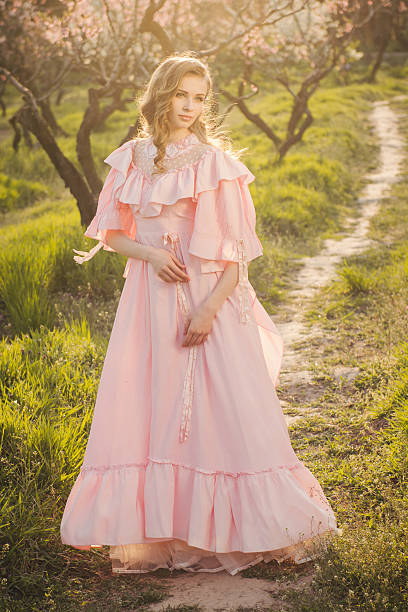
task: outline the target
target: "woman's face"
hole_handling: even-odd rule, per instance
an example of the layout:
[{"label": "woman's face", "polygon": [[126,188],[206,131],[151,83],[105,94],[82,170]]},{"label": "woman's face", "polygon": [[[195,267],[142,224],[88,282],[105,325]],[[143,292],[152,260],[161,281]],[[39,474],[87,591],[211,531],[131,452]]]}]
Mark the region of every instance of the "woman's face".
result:
[{"label": "woman's face", "polygon": [[189,128],[194,122],[203,110],[204,101],[207,94],[207,83],[206,79],[194,74],[186,74],[180,81],[174,96],[171,99],[171,104],[168,116],[171,130],[179,130],[183,128]]}]

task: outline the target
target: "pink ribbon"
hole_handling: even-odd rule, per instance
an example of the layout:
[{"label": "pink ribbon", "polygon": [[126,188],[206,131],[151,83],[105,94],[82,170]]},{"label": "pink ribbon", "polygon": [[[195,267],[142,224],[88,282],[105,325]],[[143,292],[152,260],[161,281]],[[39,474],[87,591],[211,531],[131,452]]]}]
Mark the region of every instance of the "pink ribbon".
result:
[{"label": "pink ribbon", "polygon": [[[78,264],[82,264],[84,262],[89,260],[102,248],[104,243],[101,241],[99,241],[96,246],[92,248],[89,252],[73,249],[74,252],[78,254],[78,255],[73,257],[73,258]],[[80,255],[81,257],[78,256]]]},{"label": "pink ribbon", "polygon": [[[194,385],[194,377],[196,364],[198,345],[193,345],[189,347],[187,368],[184,380],[182,400],[183,398],[183,407],[179,432],[179,441],[182,443],[189,437],[191,429],[191,418],[193,397]],[[189,307],[182,281],[176,281],[177,301],[184,320],[191,311]],[[177,255],[181,262],[184,263],[180,247],[176,248],[179,244],[179,236],[175,233],[167,232],[163,234],[163,240],[164,244],[170,243],[175,252],[177,248]]]}]

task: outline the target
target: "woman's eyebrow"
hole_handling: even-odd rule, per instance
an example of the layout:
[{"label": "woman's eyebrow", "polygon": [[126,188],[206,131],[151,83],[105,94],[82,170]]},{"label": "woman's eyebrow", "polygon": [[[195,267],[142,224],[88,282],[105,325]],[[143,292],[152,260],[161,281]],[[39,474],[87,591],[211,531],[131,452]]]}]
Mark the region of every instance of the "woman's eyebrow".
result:
[{"label": "woman's eyebrow", "polygon": [[[184,93],[189,93],[185,90],[183,90],[179,88],[178,91],[180,91]],[[196,94],[194,95],[201,95],[205,97],[205,93],[198,93]]]}]

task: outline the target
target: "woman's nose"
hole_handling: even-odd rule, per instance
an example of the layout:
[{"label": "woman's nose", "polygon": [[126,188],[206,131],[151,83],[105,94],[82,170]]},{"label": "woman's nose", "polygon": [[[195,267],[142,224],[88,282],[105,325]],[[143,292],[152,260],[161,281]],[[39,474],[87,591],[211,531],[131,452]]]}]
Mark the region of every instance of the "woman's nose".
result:
[{"label": "woman's nose", "polygon": [[190,98],[186,98],[184,103],[184,107],[187,111],[187,109],[191,109],[192,107],[192,100]]}]

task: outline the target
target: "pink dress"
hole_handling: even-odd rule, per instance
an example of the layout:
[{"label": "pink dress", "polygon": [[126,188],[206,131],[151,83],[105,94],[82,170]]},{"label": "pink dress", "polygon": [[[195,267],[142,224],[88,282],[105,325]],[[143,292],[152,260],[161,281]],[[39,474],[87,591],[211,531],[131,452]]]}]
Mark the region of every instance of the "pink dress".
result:
[{"label": "pink dress", "polygon": [[[295,454],[275,389],[281,365],[283,342],[274,324],[258,300],[247,276],[247,262],[262,254],[262,246],[255,232],[255,211],[248,185],[255,177],[241,161],[190,134],[180,142],[166,146],[166,173],[152,175],[156,147],[150,138],[126,142],[104,160],[112,166],[99,198],[97,213],[84,234],[100,241],[88,254],[78,250],[77,263],[88,260],[100,248],[113,251],[106,243],[106,229],[121,229],[138,242],[172,250],[187,266],[190,282],[167,283],[159,278],[149,263],[129,257],[124,273],[125,281],[114,322],[101,375],[90,434],[81,470],[67,501],[61,525],[62,542],[80,548],[109,545],[113,572],[147,572],[160,567],[193,571],[227,571],[232,574],[261,561],[292,559],[298,563],[312,557],[307,545],[326,533],[338,531],[334,514],[317,480]],[[207,341],[192,347],[182,347],[183,318],[206,298],[218,282],[227,261],[239,262],[239,283],[217,312]]]}]

